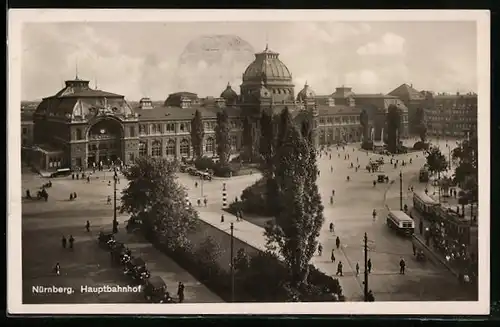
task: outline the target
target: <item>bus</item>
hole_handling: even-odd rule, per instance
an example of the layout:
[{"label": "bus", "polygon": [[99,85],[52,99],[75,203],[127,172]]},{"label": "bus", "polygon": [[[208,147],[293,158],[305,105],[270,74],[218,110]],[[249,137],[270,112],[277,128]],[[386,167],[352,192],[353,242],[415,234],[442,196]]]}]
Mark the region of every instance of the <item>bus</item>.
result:
[{"label": "bus", "polygon": [[415,226],[413,219],[408,216],[405,212],[397,210],[391,210],[388,215],[386,220],[388,227],[395,230],[399,234],[405,236],[409,236],[413,235]]},{"label": "bus", "polygon": [[51,173],[50,177],[53,178],[59,177],[63,177],[71,175],[72,172],[70,168],[61,168],[56,170],[58,171]]},{"label": "bus", "polygon": [[423,192],[413,192],[413,205],[417,212],[423,216],[424,218],[431,219],[434,217],[437,207],[439,207],[439,203]]},{"label": "bus", "polygon": [[425,168],[421,168],[419,172],[419,182],[423,183],[427,183],[429,180],[429,171]]}]

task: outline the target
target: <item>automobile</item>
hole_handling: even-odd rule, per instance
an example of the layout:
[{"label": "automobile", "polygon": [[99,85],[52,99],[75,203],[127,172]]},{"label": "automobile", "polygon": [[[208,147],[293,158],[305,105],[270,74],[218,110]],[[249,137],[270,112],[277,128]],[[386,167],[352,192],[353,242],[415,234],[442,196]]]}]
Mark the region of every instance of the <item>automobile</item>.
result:
[{"label": "automobile", "polygon": [[147,302],[154,303],[174,303],[172,298],[167,290],[167,285],[161,277],[157,276],[152,276],[146,283],[144,290],[144,295]]},{"label": "automobile", "polygon": [[204,180],[208,180],[208,181],[212,180],[212,175],[210,173],[204,172],[200,172],[200,177]]},{"label": "automobile", "polygon": [[187,169],[186,167],[186,171],[189,175],[196,176],[197,176],[197,170],[193,167],[188,167]]},{"label": "automobile", "polygon": [[128,233],[134,232],[138,230],[142,227],[142,220],[134,218],[130,218],[127,222],[126,229]]},{"label": "automobile", "polygon": [[183,173],[187,171],[185,170],[189,167],[185,164],[180,164],[179,169],[181,173]]},{"label": "automobile", "polygon": [[383,182],[387,183],[388,181],[388,177],[384,174],[379,174],[377,177],[377,182],[380,183],[385,183]]},{"label": "automobile", "polygon": [[113,233],[100,231],[98,238],[98,241],[101,246],[109,246],[116,241]]},{"label": "automobile", "polygon": [[72,172],[70,168],[61,168],[56,170],[58,171],[51,173],[50,177],[52,178],[61,177],[69,176]]},{"label": "automobile", "polygon": [[150,277],[150,273],[143,259],[139,258],[132,258],[125,264],[124,273],[127,275],[131,277],[135,280],[139,282],[144,282]]}]

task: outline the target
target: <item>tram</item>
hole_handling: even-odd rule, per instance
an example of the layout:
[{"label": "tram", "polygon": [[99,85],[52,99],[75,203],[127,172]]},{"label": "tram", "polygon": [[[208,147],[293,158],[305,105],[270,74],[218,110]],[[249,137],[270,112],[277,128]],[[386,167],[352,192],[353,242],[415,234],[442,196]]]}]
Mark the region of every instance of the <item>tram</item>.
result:
[{"label": "tram", "polygon": [[413,205],[416,210],[420,214],[425,218],[429,219],[433,219],[436,213],[436,209],[439,207],[439,203],[423,192],[413,192]]},{"label": "tram", "polygon": [[405,236],[410,236],[414,234],[415,225],[413,219],[406,214],[405,212],[397,210],[391,210],[388,215],[386,220],[388,227],[394,230],[399,234]]}]

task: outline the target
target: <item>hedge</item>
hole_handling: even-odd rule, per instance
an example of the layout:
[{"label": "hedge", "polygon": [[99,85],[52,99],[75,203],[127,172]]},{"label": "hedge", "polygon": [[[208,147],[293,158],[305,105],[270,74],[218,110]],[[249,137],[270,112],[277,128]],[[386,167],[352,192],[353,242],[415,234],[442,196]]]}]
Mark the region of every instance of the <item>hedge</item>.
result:
[{"label": "hedge", "polygon": [[[280,260],[273,254],[266,252],[261,252],[245,260],[237,257],[246,256],[243,249],[240,249],[235,260],[235,302],[289,302],[293,301],[310,302],[341,301],[345,300],[338,280],[324,274],[311,265],[309,266],[308,285],[300,291],[292,288],[286,282],[288,275],[288,270]],[[190,247],[172,250],[168,248],[150,234],[146,233],[146,237],[155,247],[178,263],[182,268],[186,270],[202,283],[227,302],[231,302],[231,277],[229,272],[220,268],[216,262],[216,254],[209,251],[217,251],[218,245],[210,238],[195,250]],[[241,263],[246,260],[246,264]]]}]

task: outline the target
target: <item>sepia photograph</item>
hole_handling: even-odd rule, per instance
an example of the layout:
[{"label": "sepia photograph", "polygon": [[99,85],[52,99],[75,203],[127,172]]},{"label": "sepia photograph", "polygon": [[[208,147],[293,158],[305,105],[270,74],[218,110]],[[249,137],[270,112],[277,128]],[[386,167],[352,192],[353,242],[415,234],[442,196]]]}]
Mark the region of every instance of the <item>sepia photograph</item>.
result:
[{"label": "sepia photograph", "polygon": [[17,10],[9,12],[8,197],[8,305],[10,314],[430,314],[487,314],[489,310],[489,150],[490,79],[489,73],[489,11],[403,11],[135,10]]}]

